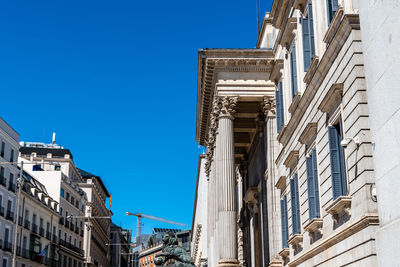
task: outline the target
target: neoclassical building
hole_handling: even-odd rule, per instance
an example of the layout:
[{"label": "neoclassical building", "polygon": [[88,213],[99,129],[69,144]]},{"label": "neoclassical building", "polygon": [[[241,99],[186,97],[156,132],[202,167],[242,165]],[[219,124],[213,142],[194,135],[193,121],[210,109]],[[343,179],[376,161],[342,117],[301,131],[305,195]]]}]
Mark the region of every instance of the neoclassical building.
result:
[{"label": "neoclassical building", "polygon": [[293,266],[378,266],[375,236],[379,223],[371,133],[363,50],[360,26],[358,0],[333,1],[275,0],[269,13],[264,17],[256,49],[202,49],[198,55],[198,80],[196,137],[198,142],[207,148],[205,170],[208,180],[207,236],[208,250],[208,266]]}]

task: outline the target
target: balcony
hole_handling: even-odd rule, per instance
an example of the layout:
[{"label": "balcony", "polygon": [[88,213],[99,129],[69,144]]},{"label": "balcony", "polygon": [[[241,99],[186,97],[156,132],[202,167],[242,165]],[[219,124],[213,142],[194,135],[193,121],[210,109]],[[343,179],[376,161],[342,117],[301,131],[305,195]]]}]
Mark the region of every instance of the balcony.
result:
[{"label": "balcony", "polygon": [[46,239],[51,240],[51,235],[50,231],[46,231]]},{"label": "balcony", "polygon": [[5,213],[4,207],[0,207],[0,215],[4,217],[4,213]]},{"label": "balcony", "polygon": [[27,259],[28,257],[29,259],[29,251],[25,248],[23,248],[22,251],[22,257]]},{"label": "balcony", "polygon": [[21,247],[19,246],[17,246],[16,253],[17,256],[21,256]]},{"label": "balcony", "polygon": [[60,217],[59,222],[61,225],[64,225],[64,217]]},{"label": "balcony", "polygon": [[40,227],[39,228],[39,235],[43,237],[44,237],[44,228]]},{"label": "balcony", "polygon": [[30,227],[30,221],[26,219],[24,221],[24,228],[28,229],[29,231]]},{"label": "balcony", "polygon": [[7,220],[13,221],[14,219],[14,212],[10,210],[7,210],[6,217]]},{"label": "balcony", "polygon": [[8,189],[13,192],[15,193],[16,189],[16,185],[13,183],[9,183],[9,185]]},{"label": "balcony", "polygon": [[12,245],[10,241],[9,243],[6,239],[4,242],[3,249],[5,251],[12,252]]},{"label": "balcony", "polygon": [[32,230],[31,228],[32,232],[33,232],[37,234],[38,232],[38,226],[34,223],[32,223]]},{"label": "balcony", "polygon": [[0,176],[0,184],[4,186],[6,186],[6,178],[4,176]]}]

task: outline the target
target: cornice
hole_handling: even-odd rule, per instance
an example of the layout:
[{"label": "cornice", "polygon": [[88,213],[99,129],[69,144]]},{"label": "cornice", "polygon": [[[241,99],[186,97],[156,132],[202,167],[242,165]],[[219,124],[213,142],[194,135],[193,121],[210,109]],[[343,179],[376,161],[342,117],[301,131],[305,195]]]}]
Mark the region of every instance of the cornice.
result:
[{"label": "cornice", "polygon": [[211,111],[214,97],[215,81],[217,73],[221,71],[240,72],[270,72],[272,66],[274,61],[272,50],[266,49],[204,49],[198,51],[198,80],[197,103],[196,134],[196,139],[199,144],[205,146],[210,122],[209,115]]},{"label": "cornice", "polygon": [[275,28],[280,29],[285,18],[287,18],[288,8],[289,10],[291,0],[274,0],[271,10],[270,14],[272,18],[272,23]]}]

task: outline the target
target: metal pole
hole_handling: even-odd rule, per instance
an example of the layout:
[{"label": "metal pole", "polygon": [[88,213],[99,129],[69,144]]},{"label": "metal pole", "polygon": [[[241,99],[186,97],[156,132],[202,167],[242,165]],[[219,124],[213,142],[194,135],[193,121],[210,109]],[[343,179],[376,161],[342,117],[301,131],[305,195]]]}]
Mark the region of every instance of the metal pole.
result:
[{"label": "metal pole", "polygon": [[17,240],[18,228],[19,207],[21,189],[23,185],[23,166],[24,162],[22,160],[21,162],[19,179],[18,177],[17,181],[18,191],[17,197],[17,201],[16,206],[17,204],[16,210],[15,229],[14,237],[13,252],[13,258],[12,267],[16,267],[17,266],[16,261]]}]

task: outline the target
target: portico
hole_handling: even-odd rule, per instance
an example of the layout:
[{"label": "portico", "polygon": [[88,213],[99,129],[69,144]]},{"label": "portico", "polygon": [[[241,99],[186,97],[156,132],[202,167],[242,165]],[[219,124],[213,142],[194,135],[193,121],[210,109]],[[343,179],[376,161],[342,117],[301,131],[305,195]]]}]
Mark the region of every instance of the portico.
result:
[{"label": "portico", "polygon": [[[208,266],[215,267],[239,266],[238,249],[243,244],[238,244],[238,223],[241,222],[237,205],[241,206],[244,200],[251,211],[252,221],[252,229],[262,231],[265,226],[260,225],[266,215],[259,211],[260,204],[256,196],[262,188],[256,184],[252,186],[246,178],[244,188],[238,188],[243,182],[238,183],[237,176],[245,175],[248,160],[248,156],[251,152],[253,142],[257,141],[264,128],[266,122],[274,124],[275,116],[274,105],[275,91],[275,83],[270,81],[271,73],[277,68],[271,50],[255,49],[205,49],[199,51],[196,137],[199,144],[205,146],[207,150],[205,167],[209,185],[208,200]],[[250,241],[260,248],[252,250],[252,265],[261,266],[263,247],[269,244],[263,244],[258,234]],[[236,192],[245,188],[245,200]]]}]

